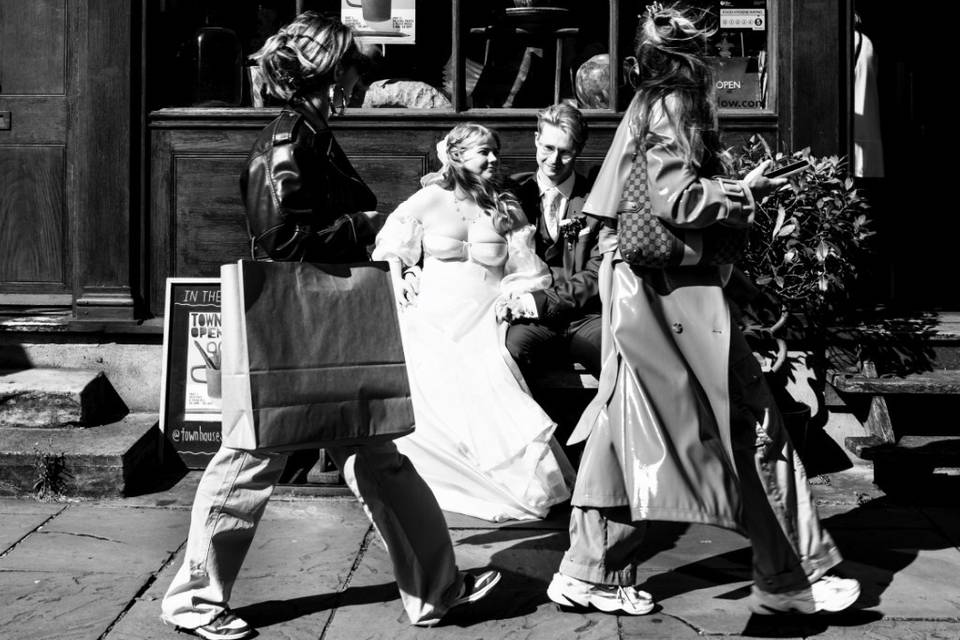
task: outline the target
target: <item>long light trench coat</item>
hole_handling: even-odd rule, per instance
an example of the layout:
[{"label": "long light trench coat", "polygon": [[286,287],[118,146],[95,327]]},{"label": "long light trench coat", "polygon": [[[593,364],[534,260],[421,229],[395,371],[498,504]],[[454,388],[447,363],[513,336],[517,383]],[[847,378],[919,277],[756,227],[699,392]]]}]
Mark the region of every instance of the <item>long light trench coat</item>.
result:
[{"label": "long light trench coat", "polygon": [[[741,531],[739,487],[732,456],[729,366],[732,327],[730,311],[723,293],[724,268],[685,266],[675,268],[634,270],[622,260],[612,233],[601,247],[605,254],[600,273],[600,288],[603,304],[602,372],[597,396],[584,413],[570,439],[571,444],[587,439],[571,503],[583,507],[629,506],[634,520],[645,519],[709,523]],[[684,164],[671,124],[660,106],[652,115],[647,151],[649,195],[654,213],[679,227],[698,229],[714,224],[751,225],[755,206],[750,191],[736,181],[698,177],[697,168]],[[637,142],[629,126],[636,108],[636,98],[619,126],[583,212],[614,220]],[[684,262],[697,263],[698,247],[688,245]]]}]

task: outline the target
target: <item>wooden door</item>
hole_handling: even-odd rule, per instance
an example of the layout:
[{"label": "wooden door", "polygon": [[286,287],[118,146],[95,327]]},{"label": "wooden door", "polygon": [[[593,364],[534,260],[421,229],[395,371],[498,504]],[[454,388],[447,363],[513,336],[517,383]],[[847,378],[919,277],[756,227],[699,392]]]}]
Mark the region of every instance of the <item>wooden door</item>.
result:
[{"label": "wooden door", "polygon": [[67,171],[67,97],[70,78],[67,52],[68,30],[68,12],[66,0],[3,0],[0,4],[0,304],[31,305],[44,304],[67,305],[71,303],[71,272],[66,191]]}]

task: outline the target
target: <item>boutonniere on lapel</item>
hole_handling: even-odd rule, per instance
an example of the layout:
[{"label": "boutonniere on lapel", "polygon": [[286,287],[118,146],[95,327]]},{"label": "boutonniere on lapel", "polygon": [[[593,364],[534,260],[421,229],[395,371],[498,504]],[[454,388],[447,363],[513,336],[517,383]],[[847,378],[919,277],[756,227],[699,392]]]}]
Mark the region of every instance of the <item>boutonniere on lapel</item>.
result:
[{"label": "boutonniere on lapel", "polygon": [[586,226],[586,222],[582,212],[584,201],[584,197],[577,197],[570,200],[568,207],[569,216],[559,222],[559,233],[566,241],[572,245],[577,241],[580,233]]}]

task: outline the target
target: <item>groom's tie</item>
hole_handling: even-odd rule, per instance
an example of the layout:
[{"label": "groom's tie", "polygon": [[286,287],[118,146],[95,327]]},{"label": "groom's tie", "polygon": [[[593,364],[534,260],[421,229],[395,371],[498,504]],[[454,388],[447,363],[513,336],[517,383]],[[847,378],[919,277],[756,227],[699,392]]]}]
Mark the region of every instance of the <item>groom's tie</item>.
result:
[{"label": "groom's tie", "polygon": [[559,206],[561,202],[561,194],[557,188],[552,188],[544,194],[544,221],[547,235],[551,241],[556,241],[558,234],[558,216]]}]

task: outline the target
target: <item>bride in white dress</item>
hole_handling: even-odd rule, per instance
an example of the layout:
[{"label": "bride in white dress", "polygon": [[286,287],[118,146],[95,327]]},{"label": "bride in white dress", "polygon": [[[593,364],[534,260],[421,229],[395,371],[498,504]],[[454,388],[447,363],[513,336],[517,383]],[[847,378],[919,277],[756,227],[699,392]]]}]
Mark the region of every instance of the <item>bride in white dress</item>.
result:
[{"label": "bride in white dress", "polygon": [[[412,435],[396,440],[399,450],[409,457],[444,509],[493,521],[543,518],[552,506],[568,499],[575,471],[552,436],[556,425],[531,397],[504,345],[504,326],[497,321],[494,308],[498,298],[542,288],[550,283],[550,272],[534,252],[532,225],[528,225],[518,203],[510,194],[500,191],[498,166],[499,140],[494,132],[478,124],[457,125],[437,147],[444,168],[391,214],[377,238],[373,260],[389,260],[400,305],[400,322],[417,428]],[[420,278],[402,276],[423,260]]]}]

